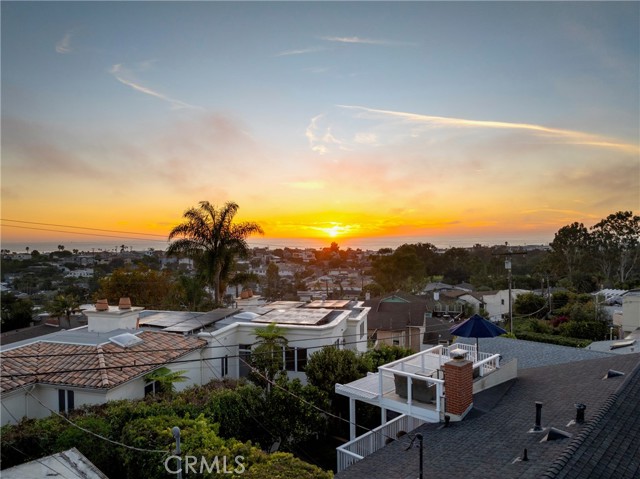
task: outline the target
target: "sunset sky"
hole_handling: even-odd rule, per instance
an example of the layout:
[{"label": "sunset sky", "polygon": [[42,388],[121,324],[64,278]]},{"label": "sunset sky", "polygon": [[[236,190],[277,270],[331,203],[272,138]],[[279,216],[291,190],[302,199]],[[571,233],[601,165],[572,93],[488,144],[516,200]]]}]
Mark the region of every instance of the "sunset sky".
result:
[{"label": "sunset sky", "polygon": [[443,245],[505,242],[548,243],[559,228],[576,220],[590,226],[617,210],[640,210],[640,2],[479,2],[229,3],[207,2],[2,2],[2,242],[101,241],[106,238],[71,235],[67,226],[157,235],[161,239],[181,218],[184,210],[204,199],[218,205],[231,200],[240,204],[238,219],[258,221],[267,233],[262,241],[276,245],[292,238],[319,238],[319,242],[358,246],[372,240],[392,246],[408,240]]}]

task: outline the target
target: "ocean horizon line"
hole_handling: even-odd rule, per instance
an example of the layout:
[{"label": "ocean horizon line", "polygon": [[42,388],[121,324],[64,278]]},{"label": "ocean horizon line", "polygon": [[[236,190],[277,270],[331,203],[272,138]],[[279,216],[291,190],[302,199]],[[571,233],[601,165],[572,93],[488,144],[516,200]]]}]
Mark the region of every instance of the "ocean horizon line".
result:
[{"label": "ocean horizon line", "polygon": [[[342,249],[356,249],[376,251],[383,248],[390,248],[394,249],[404,244],[430,243],[441,249],[456,247],[471,247],[477,244],[484,246],[502,245],[506,243],[512,246],[548,245],[551,240],[545,236],[532,236],[528,238],[500,237],[450,237],[428,238],[417,236],[399,236],[395,237],[345,238],[340,237],[323,239],[315,238],[251,238],[247,241],[250,247],[267,247],[271,249],[282,248],[311,248],[318,249],[330,246],[333,241]],[[170,241],[162,240],[138,240],[124,239],[120,241],[81,241],[53,240],[23,241],[12,241],[0,242],[1,249],[6,249],[13,253],[20,253],[36,250],[42,253],[58,251],[59,244],[69,251],[76,249],[83,252],[120,251],[123,245],[126,250],[143,251],[151,249],[159,251],[165,251]]]}]

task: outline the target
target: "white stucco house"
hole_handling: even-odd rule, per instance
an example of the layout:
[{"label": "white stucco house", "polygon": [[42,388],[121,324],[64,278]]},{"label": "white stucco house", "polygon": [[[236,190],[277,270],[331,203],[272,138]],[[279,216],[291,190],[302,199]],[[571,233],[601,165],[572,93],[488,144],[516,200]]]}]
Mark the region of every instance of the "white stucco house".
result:
[{"label": "white stucco house", "polygon": [[[509,290],[499,290],[501,291],[482,292],[482,302],[488,319],[492,321],[499,321],[508,316],[509,310]],[[520,289],[511,289],[511,296],[512,306],[519,295],[530,292],[528,290]]]},{"label": "white stucco house", "polygon": [[89,325],[3,346],[0,351],[2,424],[15,423],[24,417],[41,418],[56,412],[67,412],[82,405],[101,404],[111,400],[127,399],[134,400],[154,392],[156,386],[143,378],[162,366],[174,371],[184,371],[187,381],[175,384],[177,390],[226,377],[235,378],[246,377],[250,370],[249,359],[256,340],[256,331],[273,323],[279,325],[290,346],[282,351],[285,368],[291,378],[298,378],[306,382],[305,368],[308,357],[314,352],[327,345],[364,351],[367,347],[367,314],[369,310],[356,301],[339,300],[333,301],[255,303],[242,309],[219,309],[208,313],[161,311],[145,311],[141,308],[109,306],[102,311],[92,304],[85,312]]}]

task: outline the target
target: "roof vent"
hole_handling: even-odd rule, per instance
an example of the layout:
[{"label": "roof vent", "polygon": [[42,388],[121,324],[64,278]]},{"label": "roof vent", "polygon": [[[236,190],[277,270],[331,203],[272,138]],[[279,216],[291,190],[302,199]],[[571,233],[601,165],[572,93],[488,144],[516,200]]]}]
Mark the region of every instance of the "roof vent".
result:
[{"label": "roof vent", "polygon": [[542,438],[540,442],[545,442],[557,440],[564,439],[572,437],[572,434],[555,428],[551,427],[546,435]]},{"label": "roof vent", "polygon": [[124,348],[128,348],[143,342],[144,340],[135,335],[130,333],[124,333],[119,335],[109,338],[109,341],[119,346]]},{"label": "roof vent", "polygon": [[606,379],[615,377],[624,376],[624,373],[616,370],[613,370],[609,369],[605,377],[602,379]]}]

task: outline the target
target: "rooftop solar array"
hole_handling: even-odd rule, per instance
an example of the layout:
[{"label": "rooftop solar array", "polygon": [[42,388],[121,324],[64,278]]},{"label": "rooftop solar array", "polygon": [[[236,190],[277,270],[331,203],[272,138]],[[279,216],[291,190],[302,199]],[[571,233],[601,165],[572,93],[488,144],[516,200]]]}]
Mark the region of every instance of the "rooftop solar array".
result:
[{"label": "rooftop solar array", "polygon": [[337,309],[348,309],[351,301],[349,300],[315,300],[303,306],[306,308],[314,308]]},{"label": "rooftop solar array", "polygon": [[278,324],[305,325],[317,325],[328,324],[343,313],[342,311],[336,311],[317,309],[296,308],[287,310],[274,310],[260,317],[253,319],[253,322],[266,323],[270,323],[274,322]]},{"label": "rooftop solar array", "polygon": [[240,310],[231,310],[221,309],[204,313],[188,312],[162,311],[147,315],[140,319],[140,325],[148,327],[160,328],[164,331],[169,332],[176,332],[183,333],[195,331],[206,327],[226,317],[231,316],[240,312]]}]

